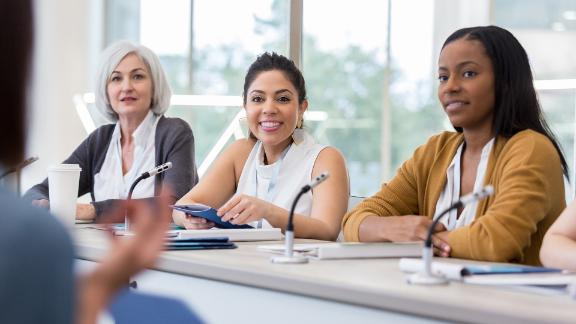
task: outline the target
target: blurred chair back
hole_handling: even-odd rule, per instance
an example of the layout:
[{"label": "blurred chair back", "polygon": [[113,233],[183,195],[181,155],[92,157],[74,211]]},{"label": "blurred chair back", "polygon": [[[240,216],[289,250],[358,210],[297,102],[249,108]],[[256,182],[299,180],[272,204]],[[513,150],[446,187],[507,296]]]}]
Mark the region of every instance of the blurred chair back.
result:
[{"label": "blurred chair back", "polygon": [[355,206],[365,199],[366,197],[359,196],[355,196],[351,195],[349,198],[348,203],[348,212],[352,210]]},{"label": "blurred chair back", "polygon": [[[358,204],[363,200],[366,198],[361,196],[356,196],[350,195],[352,196],[349,196],[347,213],[348,212],[349,212]],[[337,241],[338,242],[344,242],[344,236],[342,230],[341,230],[338,236]]]}]

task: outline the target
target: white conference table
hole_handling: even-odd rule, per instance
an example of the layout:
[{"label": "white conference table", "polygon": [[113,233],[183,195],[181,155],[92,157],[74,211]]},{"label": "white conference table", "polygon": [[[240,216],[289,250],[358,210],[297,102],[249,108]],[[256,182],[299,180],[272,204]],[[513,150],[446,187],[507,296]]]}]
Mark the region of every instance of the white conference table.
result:
[{"label": "white conference table", "polygon": [[[344,323],[356,322],[367,323],[387,322],[424,323],[444,321],[491,323],[574,323],[576,319],[576,301],[565,295],[544,295],[496,287],[467,285],[455,282],[442,286],[416,286],[407,284],[398,266],[398,259],[312,260],[307,264],[288,265],[271,263],[269,253],[257,250],[257,245],[281,243],[277,242],[237,242],[238,248],[229,250],[170,251],[163,252],[154,268],[146,271],[136,278],[139,290],[180,298],[209,323],[295,323],[317,322]],[[107,235],[102,231],[79,226],[75,230],[74,237],[77,256],[81,264],[99,260],[105,253],[107,246]]]}]

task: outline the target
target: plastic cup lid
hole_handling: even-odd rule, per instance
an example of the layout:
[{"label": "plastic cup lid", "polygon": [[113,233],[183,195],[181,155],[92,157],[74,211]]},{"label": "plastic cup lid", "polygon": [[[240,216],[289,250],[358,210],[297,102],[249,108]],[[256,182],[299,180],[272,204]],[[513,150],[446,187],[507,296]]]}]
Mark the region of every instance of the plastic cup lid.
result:
[{"label": "plastic cup lid", "polygon": [[81,169],[78,164],[59,164],[57,165],[53,165],[48,168],[48,171],[81,171]]}]

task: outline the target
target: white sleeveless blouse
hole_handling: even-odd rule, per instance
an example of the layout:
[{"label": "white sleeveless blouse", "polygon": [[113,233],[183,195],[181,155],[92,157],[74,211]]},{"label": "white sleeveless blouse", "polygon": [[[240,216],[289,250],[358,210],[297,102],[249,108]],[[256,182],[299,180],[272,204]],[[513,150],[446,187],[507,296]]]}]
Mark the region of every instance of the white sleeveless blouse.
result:
[{"label": "white sleeveless blouse", "polygon": [[[285,155],[273,164],[267,165],[263,164],[264,154],[261,141],[257,142],[251,151],[242,171],[237,188],[236,194],[243,194],[257,197],[289,211],[296,195],[302,187],[311,181],[313,167],[320,151],[328,146],[315,143],[311,135],[304,133],[304,140],[299,144],[292,143]],[[295,213],[307,216],[311,215],[312,201],[312,192],[310,191],[301,197],[295,209]],[[267,221],[263,219],[262,228],[272,227]],[[258,226],[258,222],[252,222],[252,226]]]}]

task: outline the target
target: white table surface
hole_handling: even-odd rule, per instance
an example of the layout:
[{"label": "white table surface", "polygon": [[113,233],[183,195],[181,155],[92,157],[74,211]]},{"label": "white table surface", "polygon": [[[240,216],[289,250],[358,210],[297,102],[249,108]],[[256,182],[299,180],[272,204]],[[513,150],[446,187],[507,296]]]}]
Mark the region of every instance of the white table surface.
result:
[{"label": "white table surface", "polygon": [[[217,283],[223,287],[243,287],[260,290],[265,289],[271,295],[260,298],[278,298],[279,293],[300,296],[333,303],[343,308],[355,306],[368,312],[380,311],[384,314],[398,314],[397,320],[410,319],[403,314],[414,316],[415,323],[419,319],[444,320],[462,322],[479,322],[536,323],[540,322],[571,323],[576,322],[576,302],[565,295],[544,295],[496,287],[469,285],[453,282],[444,286],[416,286],[405,283],[405,275],[399,271],[397,259],[314,260],[307,264],[291,265],[270,263],[270,254],[257,250],[257,245],[281,243],[277,242],[247,242],[238,244],[238,248],[230,250],[165,251],[160,257],[154,269],[167,276],[180,275],[196,280],[200,284],[206,280]],[[98,261],[106,251],[107,239],[104,231],[78,227],[75,231],[75,243],[78,258],[93,261]],[[253,310],[258,313],[259,305],[254,305]],[[225,294],[221,291],[214,291],[214,295]]]}]

